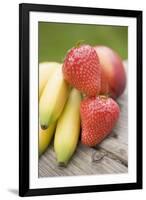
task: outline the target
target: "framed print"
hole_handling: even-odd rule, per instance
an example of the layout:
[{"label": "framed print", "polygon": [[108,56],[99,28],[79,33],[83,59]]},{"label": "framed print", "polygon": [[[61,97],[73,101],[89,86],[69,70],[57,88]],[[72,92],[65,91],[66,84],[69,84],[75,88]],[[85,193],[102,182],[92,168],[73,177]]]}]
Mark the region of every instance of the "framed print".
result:
[{"label": "framed print", "polygon": [[79,7],[31,4],[19,4],[19,58],[20,62],[19,75],[19,90],[20,94],[19,105],[19,194],[21,196],[48,195],[108,191],[138,189],[142,189],[142,11]]}]

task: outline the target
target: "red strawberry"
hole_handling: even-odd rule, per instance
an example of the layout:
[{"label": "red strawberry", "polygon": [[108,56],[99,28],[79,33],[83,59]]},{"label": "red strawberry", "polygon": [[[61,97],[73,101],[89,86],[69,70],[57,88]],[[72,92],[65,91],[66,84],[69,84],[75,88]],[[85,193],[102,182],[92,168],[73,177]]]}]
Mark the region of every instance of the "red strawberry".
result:
[{"label": "red strawberry", "polygon": [[109,98],[105,96],[99,96],[97,97],[85,98],[81,103],[80,112],[81,114],[82,130],[81,140],[83,144],[90,146],[94,146],[101,142],[111,131],[117,121],[119,117],[120,111],[118,104],[111,98]]},{"label": "red strawberry", "polygon": [[68,82],[73,86],[79,90],[90,96],[94,96],[100,92],[101,70],[100,64],[99,63],[99,59],[96,52],[94,48],[89,45],[80,45],[82,46],[72,48],[68,53],[66,57],[63,65],[63,69],[64,79]]}]

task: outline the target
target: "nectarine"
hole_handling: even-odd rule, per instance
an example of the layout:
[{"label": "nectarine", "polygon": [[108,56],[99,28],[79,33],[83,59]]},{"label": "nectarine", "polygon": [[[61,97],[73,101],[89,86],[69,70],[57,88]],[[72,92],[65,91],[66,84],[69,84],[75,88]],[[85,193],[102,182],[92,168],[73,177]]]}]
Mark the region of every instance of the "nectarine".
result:
[{"label": "nectarine", "polygon": [[119,55],[114,51],[110,48],[105,46],[98,46],[94,47],[98,55],[100,63],[102,67],[101,87],[101,89],[100,94],[106,94],[108,93],[111,97],[116,98],[120,96],[123,92],[125,88],[126,84],[126,75],[124,67],[121,59]]}]

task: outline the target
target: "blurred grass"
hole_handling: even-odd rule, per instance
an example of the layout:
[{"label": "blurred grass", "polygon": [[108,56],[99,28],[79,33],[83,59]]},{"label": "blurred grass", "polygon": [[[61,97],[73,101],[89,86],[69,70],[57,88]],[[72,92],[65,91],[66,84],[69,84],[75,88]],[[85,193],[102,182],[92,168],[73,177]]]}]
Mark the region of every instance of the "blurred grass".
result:
[{"label": "blurred grass", "polygon": [[54,61],[63,62],[65,56],[67,51],[71,48],[80,40],[84,40],[84,43],[89,44],[94,46],[97,45],[105,45],[110,47],[117,51],[122,58],[123,59],[127,59],[128,55],[128,27],[117,26],[95,25],[72,24],[58,23],[57,23],[39,22],[39,62],[48,61]]}]

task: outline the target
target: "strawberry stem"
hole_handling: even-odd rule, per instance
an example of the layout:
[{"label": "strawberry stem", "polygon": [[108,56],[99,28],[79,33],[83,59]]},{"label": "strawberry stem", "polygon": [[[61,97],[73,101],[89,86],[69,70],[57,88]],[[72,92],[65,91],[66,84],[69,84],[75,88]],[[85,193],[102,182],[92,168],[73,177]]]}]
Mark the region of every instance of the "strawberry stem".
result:
[{"label": "strawberry stem", "polygon": [[75,47],[79,48],[81,45],[85,40],[81,40],[77,41],[77,43],[75,45]]},{"label": "strawberry stem", "polygon": [[102,99],[106,99],[105,100],[109,98],[109,95],[100,95],[98,96]]}]

